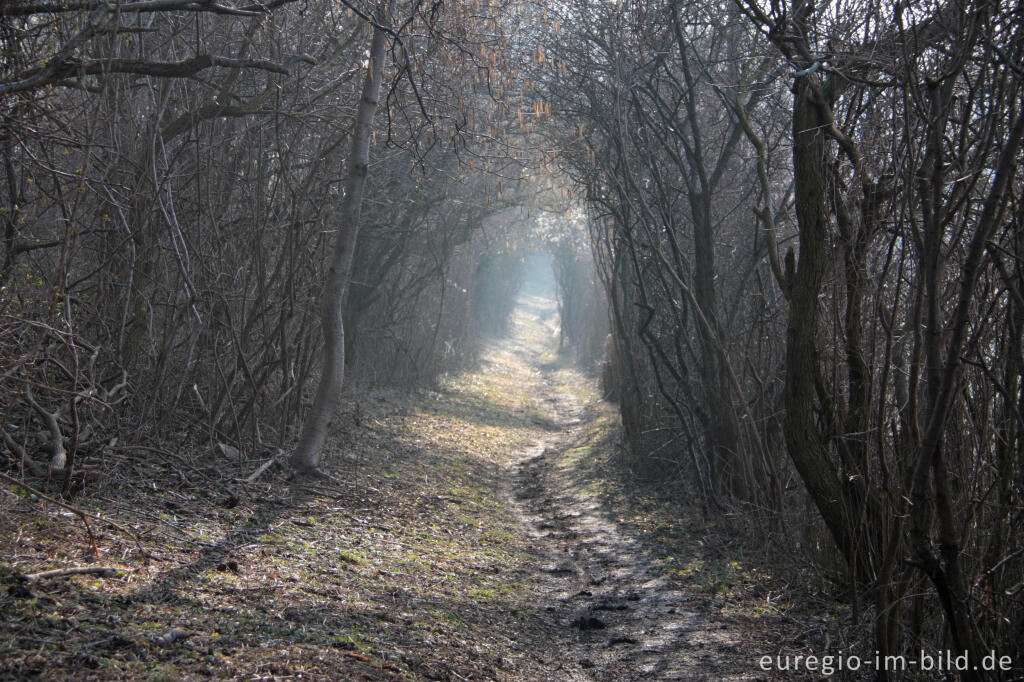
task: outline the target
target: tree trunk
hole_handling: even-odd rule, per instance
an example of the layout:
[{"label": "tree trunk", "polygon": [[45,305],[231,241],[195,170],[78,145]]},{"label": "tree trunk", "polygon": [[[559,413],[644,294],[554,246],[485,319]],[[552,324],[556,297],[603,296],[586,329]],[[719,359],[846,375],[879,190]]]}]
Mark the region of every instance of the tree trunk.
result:
[{"label": "tree trunk", "polygon": [[378,101],[385,57],[386,31],[383,27],[389,22],[394,0],[387,0],[378,8],[377,25],[373,31],[366,74],[355,118],[351,151],[340,220],[330,266],[321,296],[321,320],[324,342],[321,375],[314,402],[304,424],[300,440],[290,458],[292,466],[301,474],[322,475],[318,467],[319,456],[327,434],[327,430],[337,405],[344,378],[345,339],[343,317],[343,305],[351,274],[353,254],[360,225],[361,204],[368,171],[371,128]]},{"label": "tree trunk", "polygon": [[825,205],[824,133],[811,93],[810,75],[796,79],[793,124],[793,144],[795,205],[799,230],[799,259],[793,282],[786,348],[785,414],[784,429],[788,452],[837,545],[853,567],[855,542],[851,524],[852,514],[840,480],[828,456],[827,447],[817,426],[814,405],[817,354],[818,298],[827,266],[827,219]]}]

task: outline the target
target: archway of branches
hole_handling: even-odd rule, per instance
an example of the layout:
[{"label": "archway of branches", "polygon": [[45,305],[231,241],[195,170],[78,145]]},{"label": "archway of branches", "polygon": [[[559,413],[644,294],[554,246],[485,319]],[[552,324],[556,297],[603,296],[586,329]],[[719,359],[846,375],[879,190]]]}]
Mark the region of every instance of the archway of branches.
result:
[{"label": "archway of branches", "polygon": [[[1022,18],[1013,3],[988,0],[956,2],[583,2],[190,2],[0,3],[0,143],[3,152],[0,348],[4,448],[11,466],[70,484],[76,460],[111,444],[166,437],[253,452],[294,446],[303,423],[330,411],[315,389],[344,374],[348,385],[428,382],[472,363],[483,339],[502,332],[529,252],[549,253],[557,284],[564,349],[603,377],[605,393],[619,403],[629,464],[641,476],[666,477],[715,514],[742,513],[770,539],[800,535],[805,558],[849,587],[883,655],[927,641],[972,653],[1001,647],[1023,661],[1022,564],[1024,249],[1021,243]],[[943,613],[924,608],[934,596]]]}]

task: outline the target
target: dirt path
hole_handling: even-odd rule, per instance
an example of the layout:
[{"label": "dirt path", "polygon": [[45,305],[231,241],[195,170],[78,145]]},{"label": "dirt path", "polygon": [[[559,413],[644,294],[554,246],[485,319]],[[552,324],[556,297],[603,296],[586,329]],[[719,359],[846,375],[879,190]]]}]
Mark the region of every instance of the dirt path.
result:
[{"label": "dirt path", "polygon": [[[756,660],[794,632],[809,631],[820,623],[794,622],[778,596],[786,586],[749,567],[730,537],[684,507],[670,507],[631,484],[617,463],[615,408],[601,402],[593,383],[554,352],[554,303],[533,298],[516,313],[514,336],[485,352],[479,370],[448,379],[435,391],[374,390],[351,395],[342,410],[325,464],[335,481],[310,486],[277,467],[251,486],[243,482],[261,461],[224,462],[201,443],[178,446],[165,457],[123,450],[96,453],[85,464],[101,474],[74,504],[131,530],[154,559],[143,560],[133,539],[97,522],[95,548],[76,517],[13,486],[0,488],[0,679],[91,680],[436,680],[571,681],[762,679]],[[91,565],[117,567],[119,571],[26,582],[23,576],[47,570]]]},{"label": "dirt path", "polygon": [[529,326],[544,323],[542,318],[529,315],[520,321],[517,350],[527,366],[537,366],[541,378],[531,386],[555,432],[515,457],[509,466],[511,494],[509,500],[536,546],[538,560],[534,579],[551,621],[562,627],[558,642],[564,679],[582,680],[730,680],[759,679],[750,673],[755,661],[745,646],[747,639],[738,627],[717,619],[706,608],[693,608],[694,595],[675,587],[666,576],[665,564],[651,555],[633,530],[617,520],[595,492],[585,469],[578,466],[583,458],[609,456],[598,447],[607,426],[595,426],[595,412],[603,409],[586,390],[589,381],[558,363],[544,363],[545,349],[536,344],[541,335]]}]

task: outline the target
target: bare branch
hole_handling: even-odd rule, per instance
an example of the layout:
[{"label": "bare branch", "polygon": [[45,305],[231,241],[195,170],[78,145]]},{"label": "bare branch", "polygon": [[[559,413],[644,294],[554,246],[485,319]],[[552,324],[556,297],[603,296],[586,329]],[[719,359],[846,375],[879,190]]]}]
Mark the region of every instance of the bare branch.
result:
[{"label": "bare branch", "polygon": [[[57,55],[38,71],[28,74],[20,80],[0,84],[0,96],[12,93],[34,89],[61,79],[59,73],[78,46],[92,35],[110,8],[106,3],[95,9],[90,16],[84,29],[69,40]],[[0,14],[5,14],[8,8],[2,8]]]},{"label": "bare branch", "polygon": [[265,3],[255,3],[237,7],[228,6],[208,0],[152,0],[137,2],[106,2],[102,0],[92,0],[80,2],[55,3],[43,2],[28,4],[20,4],[8,0],[0,4],[0,14],[8,16],[29,16],[37,14],[55,14],[85,11],[101,8],[105,10],[112,9],[118,13],[135,12],[152,12],[181,11],[202,12],[240,16],[257,16],[266,14],[279,7],[297,0],[275,0]]},{"label": "bare branch", "polygon": [[178,62],[161,62],[119,59],[82,61],[66,59],[59,65],[48,65],[34,74],[27,74],[22,80],[0,85],[0,95],[40,87],[66,78],[119,73],[124,73],[163,78],[180,78],[193,76],[201,71],[214,67],[257,69],[290,76],[292,66],[297,62],[316,64],[315,60],[307,55],[296,55],[281,63],[266,60],[236,59],[210,55],[200,55]]}]

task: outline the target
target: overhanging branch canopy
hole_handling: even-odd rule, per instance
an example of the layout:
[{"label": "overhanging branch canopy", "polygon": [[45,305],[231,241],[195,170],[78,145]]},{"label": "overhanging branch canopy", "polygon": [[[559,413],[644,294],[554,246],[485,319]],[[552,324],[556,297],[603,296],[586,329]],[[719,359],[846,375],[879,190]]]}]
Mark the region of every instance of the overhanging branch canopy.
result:
[{"label": "overhanging branch canopy", "polygon": [[246,16],[262,15],[295,0],[276,0],[266,3],[231,6],[207,0],[152,0],[136,2],[87,2],[18,4],[5,0],[0,3],[0,17],[29,17],[42,14],[61,14],[71,12],[90,12],[83,27],[63,44],[56,53],[42,64],[0,80],[0,96],[29,91],[53,85],[67,85],[84,76],[122,73],[163,78],[191,77],[200,72],[213,67],[261,70],[288,75],[297,62],[316,64],[312,57],[302,54],[289,57],[282,62],[257,59],[240,59],[209,55],[199,55],[177,62],[124,59],[101,59],[79,58],[74,55],[98,33],[109,16],[127,12],[154,12],[177,11],[208,12]]}]

